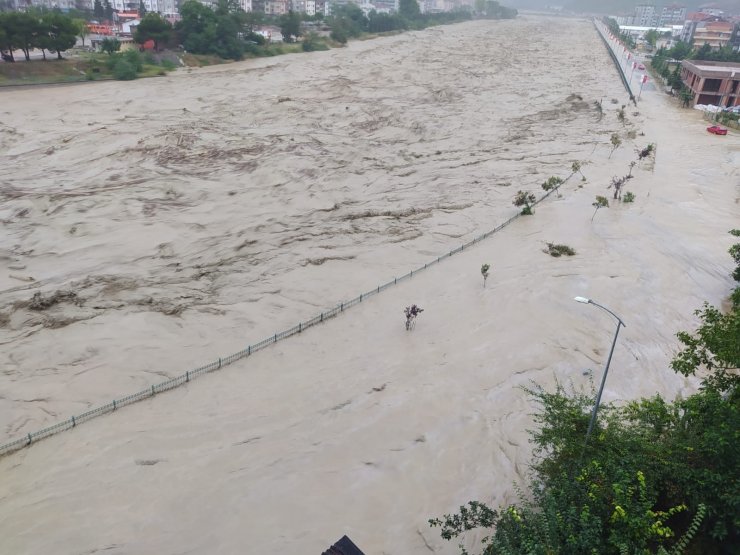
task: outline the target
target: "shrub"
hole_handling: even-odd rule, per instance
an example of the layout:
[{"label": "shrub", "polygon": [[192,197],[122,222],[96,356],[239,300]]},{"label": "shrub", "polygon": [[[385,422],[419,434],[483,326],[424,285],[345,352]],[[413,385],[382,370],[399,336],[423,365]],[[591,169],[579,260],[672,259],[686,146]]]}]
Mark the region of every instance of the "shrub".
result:
[{"label": "shrub", "polygon": [[115,64],[113,68],[113,75],[115,79],[120,80],[133,80],[137,78],[138,73],[135,66],[126,60],[120,58]]},{"label": "shrub", "polygon": [[527,192],[519,190],[516,195],[514,201],[513,199],[513,204],[518,207],[523,207],[521,213],[523,215],[532,215],[534,212],[531,205],[537,201],[535,195],[527,191]]},{"label": "shrub", "polygon": [[593,207],[595,207],[595,211],[592,217],[592,222],[596,214],[599,209],[605,207],[609,207],[609,203],[607,198],[603,196],[596,196],[595,200],[592,204]]},{"label": "shrub", "polygon": [[143,70],[144,58],[139,52],[135,50],[129,49],[122,54],[124,60],[130,64],[135,68],[136,72],[140,72]]},{"label": "shrub", "polygon": [[547,248],[542,251],[554,257],[559,257],[563,255],[572,256],[576,254],[576,251],[567,245],[550,243],[546,243]]},{"label": "shrub", "polygon": [[[555,176],[552,176],[546,180],[541,186],[544,191],[549,191],[558,187],[563,183],[563,179]],[[580,169],[580,165],[577,167]]]},{"label": "shrub", "polygon": [[626,203],[630,203],[634,202],[635,198],[634,192],[626,191],[622,199],[622,201]]}]

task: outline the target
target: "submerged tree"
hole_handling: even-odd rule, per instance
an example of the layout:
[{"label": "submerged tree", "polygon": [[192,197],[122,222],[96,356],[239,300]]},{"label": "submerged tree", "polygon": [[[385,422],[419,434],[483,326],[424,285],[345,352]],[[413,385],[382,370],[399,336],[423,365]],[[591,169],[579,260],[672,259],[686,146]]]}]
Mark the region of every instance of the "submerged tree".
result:
[{"label": "submerged tree", "polygon": [[523,207],[521,213],[523,215],[532,215],[534,212],[531,206],[536,202],[536,198],[533,193],[519,190],[517,193],[513,202],[514,205],[518,207]]},{"label": "submerged tree", "polygon": [[595,211],[592,217],[591,222],[594,218],[599,209],[605,207],[609,207],[609,203],[607,198],[603,196],[596,196],[595,202],[592,203],[592,206],[595,207]]},{"label": "submerged tree", "polygon": [[651,143],[642,149],[636,149],[639,161],[649,157],[654,153],[655,149],[655,145]]},{"label": "submerged tree", "polygon": [[614,133],[613,133],[610,138],[610,142],[612,146],[612,148],[609,157],[610,158],[615,150],[621,146],[622,142],[618,134]]},{"label": "submerged tree", "polygon": [[405,308],[404,311],[406,318],[405,326],[407,331],[412,330],[415,326],[416,317],[425,310],[414,304],[410,306]]},{"label": "submerged tree", "polygon": [[551,176],[551,177],[541,184],[542,189],[549,192],[550,190],[558,188],[564,181],[560,178],[555,176]]},{"label": "submerged tree", "polygon": [[582,181],[586,181],[586,179],[581,170],[582,165],[580,161],[574,161],[571,166],[571,169],[573,174],[578,173],[582,176]]},{"label": "submerged tree", "polygon": [[620,109],[617,112],[617,117],[620,122],[624,125],[626,124],[626,116],[625,111],[626,105],[622,105]]},{"label": "submerged tree", "polygon": [[485,289],[486,282],[489,275],[490,265],[486,263],[482,265],[481,269],[481,273],[483,277],[483,281],[484,287]]}]

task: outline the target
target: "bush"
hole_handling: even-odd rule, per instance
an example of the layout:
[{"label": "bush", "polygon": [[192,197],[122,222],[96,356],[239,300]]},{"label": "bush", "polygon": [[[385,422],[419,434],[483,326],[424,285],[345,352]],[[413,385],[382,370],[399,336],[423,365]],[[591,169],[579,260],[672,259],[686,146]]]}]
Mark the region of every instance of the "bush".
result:
[{"label": "bush", "polygon": [[330,38],[336,42],[340,44],[346,44],[348,40],[348,34],[345,29],[339,27],[332,29],[330,34]]},{"label": "bush", "polygon": [[119,59],[115,64],[113,68],[113,75],[115,79],[120,80],[133,80],[137,78],[138,73],[135,66],[128,61],[124,59]]},{"label": "bush", "polygon": [[134,68],[137,73],[143,71],[144,58],[138,51],[129,49],[122,54],[124,60],[130,64]]},{"label": "bush", "polygon": [[312,32],[307,34],[304,38],[302,42],[302,47],[303,51],[307,52],[328,50],[329,48],[317,33]]},{"label": "bush", "polygon": [[622,199],[622,201],[626,203],[630,203],[634,202],[635,198],[635,196],[633,192],[627,191],[624,195]]},{"label": "bush", "polygon": [[563,244],[557,244],[546,242],[547,247],[544,252],[554,257],[559,257],[563,255],[572,256],[576,254],[575,250],[568,246]]}]

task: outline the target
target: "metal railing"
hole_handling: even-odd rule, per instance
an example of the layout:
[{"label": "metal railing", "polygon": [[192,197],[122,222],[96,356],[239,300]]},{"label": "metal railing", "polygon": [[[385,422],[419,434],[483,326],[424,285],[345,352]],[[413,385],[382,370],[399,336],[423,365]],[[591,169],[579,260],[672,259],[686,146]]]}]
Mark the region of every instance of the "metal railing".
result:
[{"label": "metal railing", "polygon": [[[0,445],[0,457],[30,445],[34,442],[74,427],[93,418],[112,412],[129,405],[182,385],[204,374],[218,370],[252,354],[272,344],[289,337],[337,316],[349,308],[358,304],[392,286],[411,278],[415,275],[468,248],[500,231],[522,215],[520,211],[494,228],[453,249],[418,268],[374,288],[348,301],[341,302],[336,306],[288,329],[274,334],[237,352],[195,369],[186,371],[185,373],[135,393],[116,399],[106,404],[34,432],[29,433],[13,441]],[[549,190],[531,205],[534,206],[545,200],[574,175],[572,172],[561,184]]]},{"label": "metal railing", "polygon": [[630,96],[630,100],[636,105],[636,100],[632,90],[617,55],[609,43],[604,33],[601,22],[600,24],[595,18],[593,21],[595,27],[618,71],[621,79],[626,89]]}]

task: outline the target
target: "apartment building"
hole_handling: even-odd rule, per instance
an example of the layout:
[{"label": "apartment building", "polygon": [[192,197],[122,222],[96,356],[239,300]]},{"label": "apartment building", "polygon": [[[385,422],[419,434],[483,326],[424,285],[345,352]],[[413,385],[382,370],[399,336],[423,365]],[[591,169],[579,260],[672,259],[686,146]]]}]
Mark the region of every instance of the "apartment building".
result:
[{"label": "apartment building", "polygon": [[654,27],[658,25],[658,14],[654,5],[644,4],[636,6],[635,13],[633,24],[636,26],[645,27]]},{"label": "apartment building", "polygon": [[674,4],[662,8],[659,20],[660,27],[664,27],[672,25],[679,25],[683,24],[687,16],[687,7]]},{"label": "apartment building", "polygon": [[730,41],[732,37],[734,25],[728,22],[719,21],[713,22],[699,22],[694,30],[692,44],[695,48],[699,48],[708,43],[712,49],[716,50],[727,45]]}]

